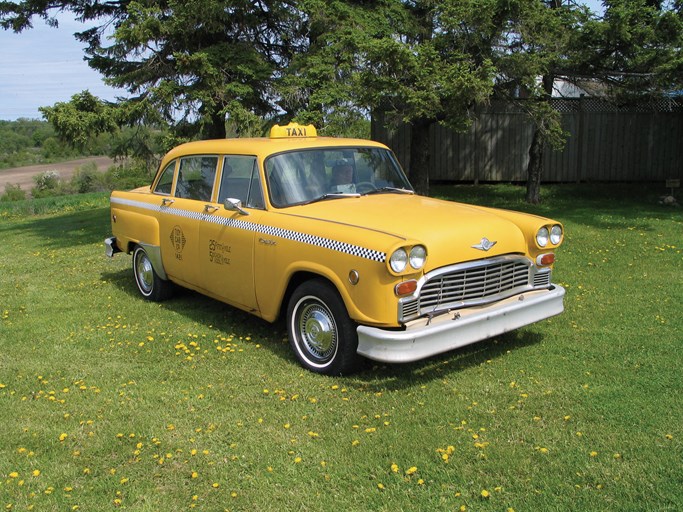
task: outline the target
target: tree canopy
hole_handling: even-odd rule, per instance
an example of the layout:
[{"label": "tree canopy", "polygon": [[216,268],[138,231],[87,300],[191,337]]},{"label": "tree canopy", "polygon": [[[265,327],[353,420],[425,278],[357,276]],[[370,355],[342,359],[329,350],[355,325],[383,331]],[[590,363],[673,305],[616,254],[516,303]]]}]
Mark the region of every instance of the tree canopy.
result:
[{"label": "tree canopy", "polygon": [[118,125],[171,126],[176,139],[225,137],[228,131],[237,135],[262,134],[270,123],[293,120],[316,123],[327,134],[360,135],[371,111],[383,110],[386,122],[411,125],[410,162],[406,162],[414,185],[423,194],[429,189],[429,130],[436,122],[460,130],[474,119],[476,107],[497,96],[512,101],[525,97],[524,107],[536,131],[530,148],[528,200],[538,202],[544,147],[561,147],[564,137],[559,118],[549,102],[556,79],[598,81],[608,92],[623,97],[670,91],[681,87],[683,2],[660,0],[604,0],[604,14],[595,14],[575,0],[144,0],[21,0],[16,2],[0,1],[0,27],[18,32],[30,28],[36,16],[55,26],[59,12],[70,12],[89,27],[75,36],[87,44],[85,56],[90,66],[102,74],[106,82],[127,92],[116,105],[104,105],[83,92],[69,102],[42,110],[61,134],[77,144],[90,133],[112,130]]}]

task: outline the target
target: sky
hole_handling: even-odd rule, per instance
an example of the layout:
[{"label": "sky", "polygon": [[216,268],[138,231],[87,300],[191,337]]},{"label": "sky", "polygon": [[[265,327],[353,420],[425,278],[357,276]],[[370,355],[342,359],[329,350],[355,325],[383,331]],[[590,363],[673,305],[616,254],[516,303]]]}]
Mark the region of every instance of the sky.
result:
[{"label": "sky", "polygon": [[94,95],[104,100],[113,100],[118,96],[125,96],[125,90],[111,88],[104,84],[100,74],[90,68],[83,59],[85,46],[74,38],[73,33],[84,30],[85,26],[67,15],[60,15],[58,28],[49,27],[39,19],[34,20],[34,27],[17,34],[13,32],[0,29],[0,120],[15,120],[19,118],[42,119],[42,115],[37,109],[42,106],[52,106],[55,102],[68,101],[75,94],[87,89]]},{"label": "sky", "polygon": [[[113,100],[118,96],[125,96],[125,90],[111,88],[104,84],[100,74],[90,68],[84,60],[83,44],[74,39],[73,33],[84,30],[85,26],[66,13],[59,16],[59,28],[48,27],[41,19],[34,19],[34,27],[19,34],[0,29],[0,120],[15,120],[19,118],[42,119],[42,115],[37,108],[44,106],[52,106],[57,102],[68,101],[75,94],[87,89],[94,95],[104,100]],[[589,0],[585,2],[594,10],[601,10],[600,0]]]}]

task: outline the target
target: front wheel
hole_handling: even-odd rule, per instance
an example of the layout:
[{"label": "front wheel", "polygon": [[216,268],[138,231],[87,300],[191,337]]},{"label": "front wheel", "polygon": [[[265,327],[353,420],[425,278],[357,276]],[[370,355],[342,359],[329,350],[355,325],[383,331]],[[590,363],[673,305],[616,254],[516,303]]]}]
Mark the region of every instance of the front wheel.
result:
[{"label": "front wheel", "polygon": [[171,283],[160,278],[154,269],[151,261],[148,255],[142,246],[138,245],[134,248],[132,264],[136,283],[139,291],[144,298],[153,301],[160,301],[169,297],[172,290],[172,283]]},{"label": "front wheel", "polygon": [[335,289],[325,281],[318,279],[302,283],[293,293],[288,303],[287,314],[288,332],[292,348],[301,365],[314,372],[329,375],[340,375],[352,372],[358,365],[359,357],[356,353],[358,342],[355,323],[351,320],[341,298]]}]

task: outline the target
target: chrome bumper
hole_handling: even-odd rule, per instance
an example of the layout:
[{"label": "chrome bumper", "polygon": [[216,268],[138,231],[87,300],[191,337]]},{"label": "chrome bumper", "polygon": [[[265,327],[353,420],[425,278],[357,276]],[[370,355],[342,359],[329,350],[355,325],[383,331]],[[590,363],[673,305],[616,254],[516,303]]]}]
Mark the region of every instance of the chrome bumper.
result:
[{"label": "chrome bumper", "polygon": [[397,331],[359,325],[357,329],[359,341],[357,353],[375,361],[394,363],[412,362],[483,340],[559,314],[564,310],[563,303],[565,288],[553,284],[550,289],[527,292],[495,303],[479,307],[472,307],[435,317],[430,321],[424,318],[409,323],[405,330]]},{"label": "chrome bumper", "polygon": [[121,252],[116,243],[116,237],[109,237],[104,240],[105,250],[105,255],[111,259],[116,253]]}]

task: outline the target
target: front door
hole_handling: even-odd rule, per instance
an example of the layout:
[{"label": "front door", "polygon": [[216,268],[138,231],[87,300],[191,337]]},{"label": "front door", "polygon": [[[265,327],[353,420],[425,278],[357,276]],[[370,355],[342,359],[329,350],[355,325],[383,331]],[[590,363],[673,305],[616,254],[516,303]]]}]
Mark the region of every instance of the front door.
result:
[{"label": "front door", "polygon": [[[241,155],[229,155],[224,157],[217,202],[208,207],[206,216],[200,227],[199,238],[199,267],[202,273],[202,287],[218,298],[246,310],[254,312],[258,309],[254,287],[254,246],[260,220],[264,213],[264,204],[256,157]],[[240,201],[243,212],[226,209],[225,204],[227,199],[236,199]]]}]

